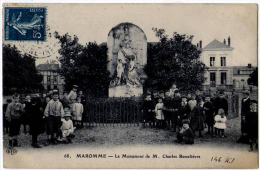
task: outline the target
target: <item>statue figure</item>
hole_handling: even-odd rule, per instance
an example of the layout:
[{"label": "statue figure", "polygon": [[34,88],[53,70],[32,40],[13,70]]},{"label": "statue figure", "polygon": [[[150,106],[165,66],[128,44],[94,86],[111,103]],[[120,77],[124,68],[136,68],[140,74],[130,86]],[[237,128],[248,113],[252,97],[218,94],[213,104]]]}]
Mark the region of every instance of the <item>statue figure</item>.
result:
[{"label": "statue figure", "polygon": [[[121,80],[122,78],[125,79],[127,84],[133,85],[137,85],[137,86],[141,84],[139,74],[137,69],[135,65],[136,59],[136,55],[133,51],[131,47],[131,43],[130,36],[127,34],[125,34],[125,37],[121,45],[122,46],[118,53],[117,66],[117,81],[116,85],[120,85],[123,84]],[[120,70],[123,68],[124,68],[124,70]]]}]

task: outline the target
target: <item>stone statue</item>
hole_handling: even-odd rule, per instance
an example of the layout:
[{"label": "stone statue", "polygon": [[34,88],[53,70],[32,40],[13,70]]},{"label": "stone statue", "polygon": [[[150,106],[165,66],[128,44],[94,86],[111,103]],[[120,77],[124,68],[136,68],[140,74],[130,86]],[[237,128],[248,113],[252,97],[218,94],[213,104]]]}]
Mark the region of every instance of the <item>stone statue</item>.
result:
[{"label": "stone statue", "polygon": [[[141,95],[142,91],[142,84],[143,80],[147,77],[143,70],[144,66],[147,61],[147,40],[145,35],[142,30],[138,27],[130,23],[121,23],[115,27],[109,32],[107,45],[108,47],[108,54],[109,60],[108,69],[110,72],[110,76],[114,77],[110,84],[109,93],[109,97],[123,97],[136,95],[135,96]],[[113,96],[111,94],[113,90]]]}]

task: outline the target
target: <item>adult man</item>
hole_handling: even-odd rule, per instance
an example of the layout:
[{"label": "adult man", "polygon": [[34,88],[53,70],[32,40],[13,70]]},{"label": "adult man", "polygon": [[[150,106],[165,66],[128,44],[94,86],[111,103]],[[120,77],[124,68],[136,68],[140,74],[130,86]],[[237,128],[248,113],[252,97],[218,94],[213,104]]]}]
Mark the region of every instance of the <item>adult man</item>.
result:
[{"label": "adult man", "polygon": [[247,134],[247,124],[245,120],[246,115],[250,110],[250,104],[251,100],[249,94],[249,92],[247,91],[243,91],[243,98],[241,102],[241,132],[242,132],[241,136],[238,140],[237,142],[240,143],[247,143],[248,139],[247,136],[243,136],[246,134]]},{"label": "adult man", "polygon": [[164,105],[165,107],[163,108],[165,119],[166,125],[169,130],[170,128],[170,122],[172,115],[172,102],[173,100],[170,94],[170,90],[167,90],[165,93],[166,98],[165,96],[164,101]]}]

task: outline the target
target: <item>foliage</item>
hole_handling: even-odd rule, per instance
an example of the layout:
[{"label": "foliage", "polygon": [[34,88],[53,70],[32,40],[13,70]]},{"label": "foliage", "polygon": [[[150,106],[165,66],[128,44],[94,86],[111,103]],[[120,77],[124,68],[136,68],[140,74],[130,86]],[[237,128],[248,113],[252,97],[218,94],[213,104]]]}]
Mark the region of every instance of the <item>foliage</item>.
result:
[{"label": "foliage", "polygon": [[145,83],[145,87],[155,89],[162,90],[166,90],[170,88],[173,83],[175,83],[179,89],[186,91],[191,90],[200,89],[202,85],[205,81],[204,73],[206,72],[207,68],[204,63],[198,61],[201,51],[194,45],[192,43],[193,36],[180,35],[174,31],[172,38],[168,38],[169,36],[165,34],[164,29],[153,28],[153,30],[158,38],[159,38],[160,42],[156,43],[152,43],[148,44],[148,55],[147,64],[145,67],[145,71],[148,77]]},{"label": "foliage", "polygon": [[61,46],[59,52],[61,56],[59,60],[61,64],[61,67],[59,71],[60,75],[65,78],[65,90],[70,90],[74,84],[78,85],[80,89],[82,89],[87,96],[98,97],[107,96],[108,87],[109,83],[109,73],[107,70],[107,62],[108,64],[107,55],[107,47],[104,45],[100,46],[95,43],[90,42],[85,46],[81,45],[78,41],[79,40],[77,36],[72,37],[67,34],[60,36],[56,31],[56,37],[59,41]]},{"label": "foliage", "polygon": [[255,86],[258,86],[258,67],[256,67],[256,68],[249,76],[248,80],[247,81],[248,85],[252,85],[251,84]]},{"label": "foliage", "polygon": [[16,92],[19,93],[27,93],[38,92],[39,90],[43,90],[43,87],[41,83],[43,79],[43,75],[39,74],[35,66],[35,59],[32,57],[26,54],[22,55],[15,46],[11,46],[10,44],[3,44],[3,91],[4,95],[8,95]]}]

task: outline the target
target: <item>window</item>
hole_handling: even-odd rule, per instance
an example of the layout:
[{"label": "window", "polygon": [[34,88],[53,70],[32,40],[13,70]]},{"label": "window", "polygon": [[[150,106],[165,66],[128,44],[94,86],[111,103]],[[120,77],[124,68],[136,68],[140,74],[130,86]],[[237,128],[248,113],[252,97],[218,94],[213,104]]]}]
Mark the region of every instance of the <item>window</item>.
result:
[{"label": "window", "polygon": [[221,73],[221,84],[224,85],[226,84],[226,73]]},{"label": "window", "polygon": [[47,76],[47,81],[49,84],[51,80],[51,76]]},{"label": "window", "polygon": [[221,66],[226,66],[226,57],[221,57]]},{"label": "window", "polygon": [[54,82],[57,83],[57,76],[54,76]]},{"label": "window", "polygon": [[210,66],[215,66],[215,57],[210,57]]},{"label": "window", "polygon": [[47,87],[47,91],[49,91],[51,88],[49,84]]},{"label": "window", "polygon": [[210,73],[210,85],[211,87],[215,87],[216,85],[216,74],[214,73]]}]

